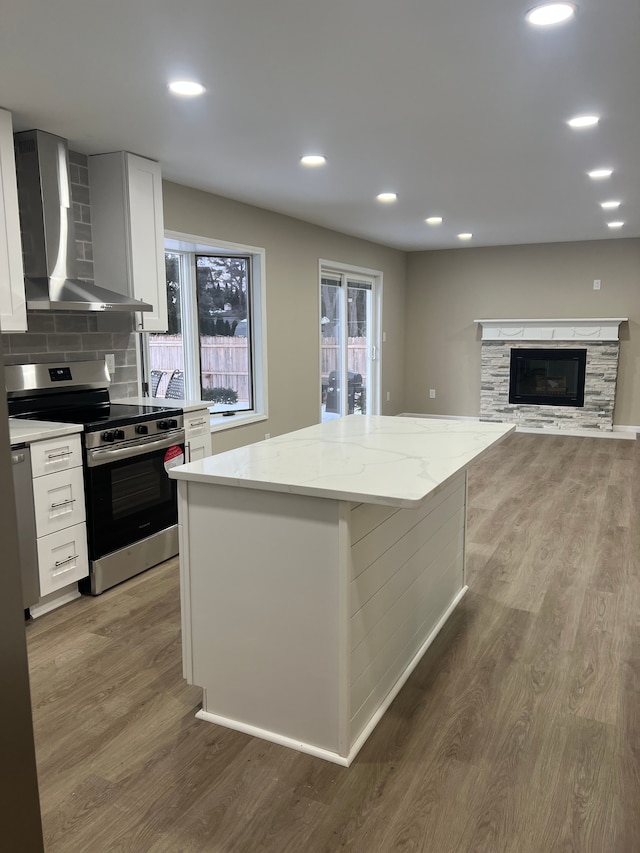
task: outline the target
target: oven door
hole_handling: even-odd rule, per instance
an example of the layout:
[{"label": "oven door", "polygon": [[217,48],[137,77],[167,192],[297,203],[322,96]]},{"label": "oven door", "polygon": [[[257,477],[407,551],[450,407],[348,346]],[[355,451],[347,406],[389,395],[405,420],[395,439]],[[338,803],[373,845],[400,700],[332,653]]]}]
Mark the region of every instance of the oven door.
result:
[{"label": "oven door", "polygon": [[184,460],[184,430],[176,430],[156,437],[125,445],[87,450],[86,483],[87,520],[90,560],[95,560],[177,524],[177,508],[176,481],[169,478],[167,470]]}]

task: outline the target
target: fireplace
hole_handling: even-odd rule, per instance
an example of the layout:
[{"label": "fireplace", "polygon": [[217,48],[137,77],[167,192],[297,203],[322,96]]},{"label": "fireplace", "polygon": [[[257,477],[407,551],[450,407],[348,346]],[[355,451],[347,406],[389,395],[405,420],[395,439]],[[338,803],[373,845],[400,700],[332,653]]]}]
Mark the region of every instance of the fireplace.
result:
[{"label": "fireplace", "polygon": [[558,348],[512,348],[510,356],[509,404],[536,405],[584,407],[585,374],[587,350]]},{"label": "fireplace", "polygon": [[559,319],[514,319],[476,320],[482,326],[480,420],[515,423],[522,428],[564,430],[582,433],[588,430],[612,432],[620,341],[619,327],[627,318],[563,318]]}]

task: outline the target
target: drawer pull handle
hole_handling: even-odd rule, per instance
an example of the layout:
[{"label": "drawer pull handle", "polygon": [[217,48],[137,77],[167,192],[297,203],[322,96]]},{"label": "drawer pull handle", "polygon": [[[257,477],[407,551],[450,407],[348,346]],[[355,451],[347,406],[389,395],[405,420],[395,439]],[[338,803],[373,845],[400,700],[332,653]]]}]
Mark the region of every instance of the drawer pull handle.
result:
[{"label": "drawer pull handle", "polygon": [[48,454],[47,458],[51,460],[51,459],[55,459],[67,457],[72,455],[72,451],[63,451],[59,453],[52,453]]},{"label": "drawer pull handle", "polygon": [[192,421],[188,423],[188,427],[192,427],[196,426],[203,425],[207,422],[204,418],[197,421]]},{"label": "drawer pull handle", "polygon": [[79,556],[79,554],[78,554],[71,556],[63,560],[57,561],[53,564],[56,568],[72,561],[76,560]]},{"label": "drawer pull handle", "polygon": [[62,502],[51,504],[51,509],[54,509],[66,506],[70,504],[72,504],[77,500],[75,499],[68,499]]}]

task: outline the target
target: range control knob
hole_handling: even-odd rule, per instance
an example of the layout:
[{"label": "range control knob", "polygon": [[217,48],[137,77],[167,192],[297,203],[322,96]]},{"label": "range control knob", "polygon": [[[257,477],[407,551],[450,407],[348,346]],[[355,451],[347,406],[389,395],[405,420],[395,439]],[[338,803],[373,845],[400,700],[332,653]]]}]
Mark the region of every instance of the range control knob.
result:
[{"label": "range control knob", "polygon": [[114,441],[115,437],[113,432],[111,431],[107,431],[109,432],[104,432],[101,437],[104,442],[108,442],[110,443]]},{"label": "range control knob", "polygon": [[121,429],[118,429],[114,430],[114,436],[115,440],[124,440],[125,436],[125,432]]},{"label": "range control knob", "polygon": [[144,435],[148,434],[148,426],[145,424],[140,424],[135,427],[135,432],[140,435]]},{"label": "range control knob", "polygon": [[177,420],[173,419],[167,420],[161,420],[157,422],[157,428],[160,430],[166,431],[171,429],[175,429],[179,426]]}]

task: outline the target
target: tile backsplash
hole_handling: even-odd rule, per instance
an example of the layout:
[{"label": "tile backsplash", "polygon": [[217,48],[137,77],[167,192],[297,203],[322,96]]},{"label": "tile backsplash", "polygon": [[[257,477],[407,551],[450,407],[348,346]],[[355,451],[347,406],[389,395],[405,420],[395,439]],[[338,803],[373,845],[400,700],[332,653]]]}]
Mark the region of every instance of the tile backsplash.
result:
[{"label": "tile backsplash", "polygon": [[[139,336],[134,331],[134,314],[109,314],[109,332],[98,329],[99,314],[87,312],[28,311],[28,332],[0,334],[5,364],[92,360],[103,359],[108,352],[115,355],[115,373],[110,390],[112,399],[138,395],[136,356]],[[93,253],[91,229],[91,216],[87,156],[76,152],[69,152],[72,199],[75,221],[78,275],[84,280],[93,280]]]}]

